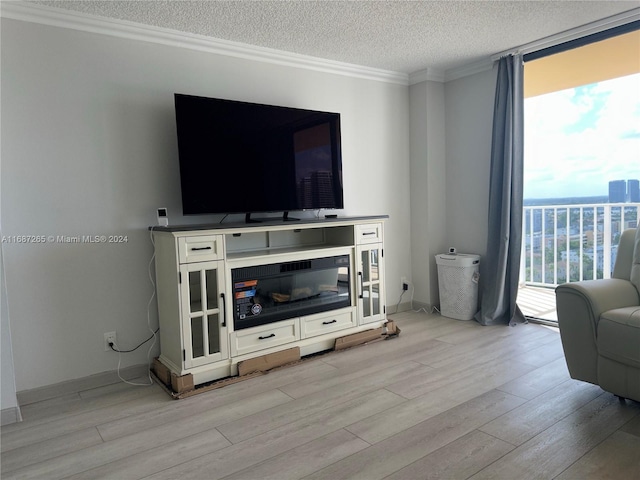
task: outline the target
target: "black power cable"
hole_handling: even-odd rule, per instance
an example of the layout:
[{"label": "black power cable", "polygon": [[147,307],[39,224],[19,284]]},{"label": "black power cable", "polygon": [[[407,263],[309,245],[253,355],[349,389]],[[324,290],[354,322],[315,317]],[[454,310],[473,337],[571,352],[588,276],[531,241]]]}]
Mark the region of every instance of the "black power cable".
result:
[{"label": "black power cable", "polygon": [[121,350],[114,348],[114,344],[113,343],[109,343],[110,348],[115,352],[122,353],[130,353],[136,350],[149,341],[155,337],[155,333],[156,335],[160,329],[158,327],[154,332],[154,334],[148,338],[132,349],[128,350]]}]

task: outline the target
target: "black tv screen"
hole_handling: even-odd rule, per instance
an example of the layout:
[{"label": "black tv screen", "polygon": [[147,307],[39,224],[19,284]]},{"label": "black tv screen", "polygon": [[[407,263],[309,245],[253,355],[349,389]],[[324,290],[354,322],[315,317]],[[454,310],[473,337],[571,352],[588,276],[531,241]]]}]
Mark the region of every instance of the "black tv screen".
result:
[{"label": "black tv screen", "polygon": [[179,94],[175,94],[175,106],[183,213],[187,215],[271,212],[343,208],[340,132],[340,114]]}]

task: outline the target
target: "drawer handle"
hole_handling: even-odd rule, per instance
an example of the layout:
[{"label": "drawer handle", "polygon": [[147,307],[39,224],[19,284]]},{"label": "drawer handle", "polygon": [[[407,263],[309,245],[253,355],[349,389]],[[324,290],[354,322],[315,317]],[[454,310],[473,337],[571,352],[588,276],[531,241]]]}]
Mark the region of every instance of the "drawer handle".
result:
[{"label": "drawer handle", "polygon": [[225,295],[226,294],[222,293],[220,295],[221,300],[222,312],[222,327],[226,327],[226,310],[225,299]]},{"label": "drawer handle", "polygon": [[337,321],[338,320],[334,319],[330,321],[326,321],[322,322],[323,325],[327,325],[335,323],[337,323]]},{"label": "drawer handle", "polygon": [[370,232],[363,232],[362,235],[374,235],[377,233],[374,231]]},{"label": "drawer handle", "polygon": [[191,250],[193,251],[210,250],[213,248],[210,246],[206,246],[208,247],[192,247]]},{"label": "drawer handle", "polygon": [[261,340],[262,340],[274,337],[276,336],[275,333],[273,333],[267,336],[259,336],[258,339]]}]

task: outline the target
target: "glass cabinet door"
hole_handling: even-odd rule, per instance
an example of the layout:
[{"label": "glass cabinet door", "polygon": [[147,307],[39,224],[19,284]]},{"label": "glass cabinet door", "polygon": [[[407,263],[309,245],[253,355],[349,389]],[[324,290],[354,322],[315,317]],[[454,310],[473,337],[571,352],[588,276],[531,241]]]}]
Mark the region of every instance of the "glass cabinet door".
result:
[{"label": "glass cabinet door", "polygon": [[222,262],[214,261],[182,265],[180,269],[183,317],[183,333],[184,367],[188,368],[202,365],[228,358],[228,353],[223,270]]},{"label": "glass cabinet door", "polygon": [[382,289],[383,267],[383,258],[381,244],[374,244],[374,245],[359,247],[357,255],[359,263],[358,276],[358,307],[360,323],[368,323],[385,319],[385,311],[384,298]]}]

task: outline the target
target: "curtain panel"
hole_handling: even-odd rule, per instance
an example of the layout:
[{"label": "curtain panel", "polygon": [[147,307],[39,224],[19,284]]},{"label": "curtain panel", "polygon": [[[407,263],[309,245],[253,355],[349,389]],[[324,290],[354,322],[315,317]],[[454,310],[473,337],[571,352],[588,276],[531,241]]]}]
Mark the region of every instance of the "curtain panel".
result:
[{"label": "curtain panel", "polygon": [[518,290],[522,238],[524,132],[523,63],[521,55],[510,55],[501,58],[498,62],[498,72],[495,96],[492,139],[487,251],[481,265],[482,273],[480,309],[475,319],[483,325],[512,324],[518,321],[524,321],[524,316],[516,304],[516,298]]}]

